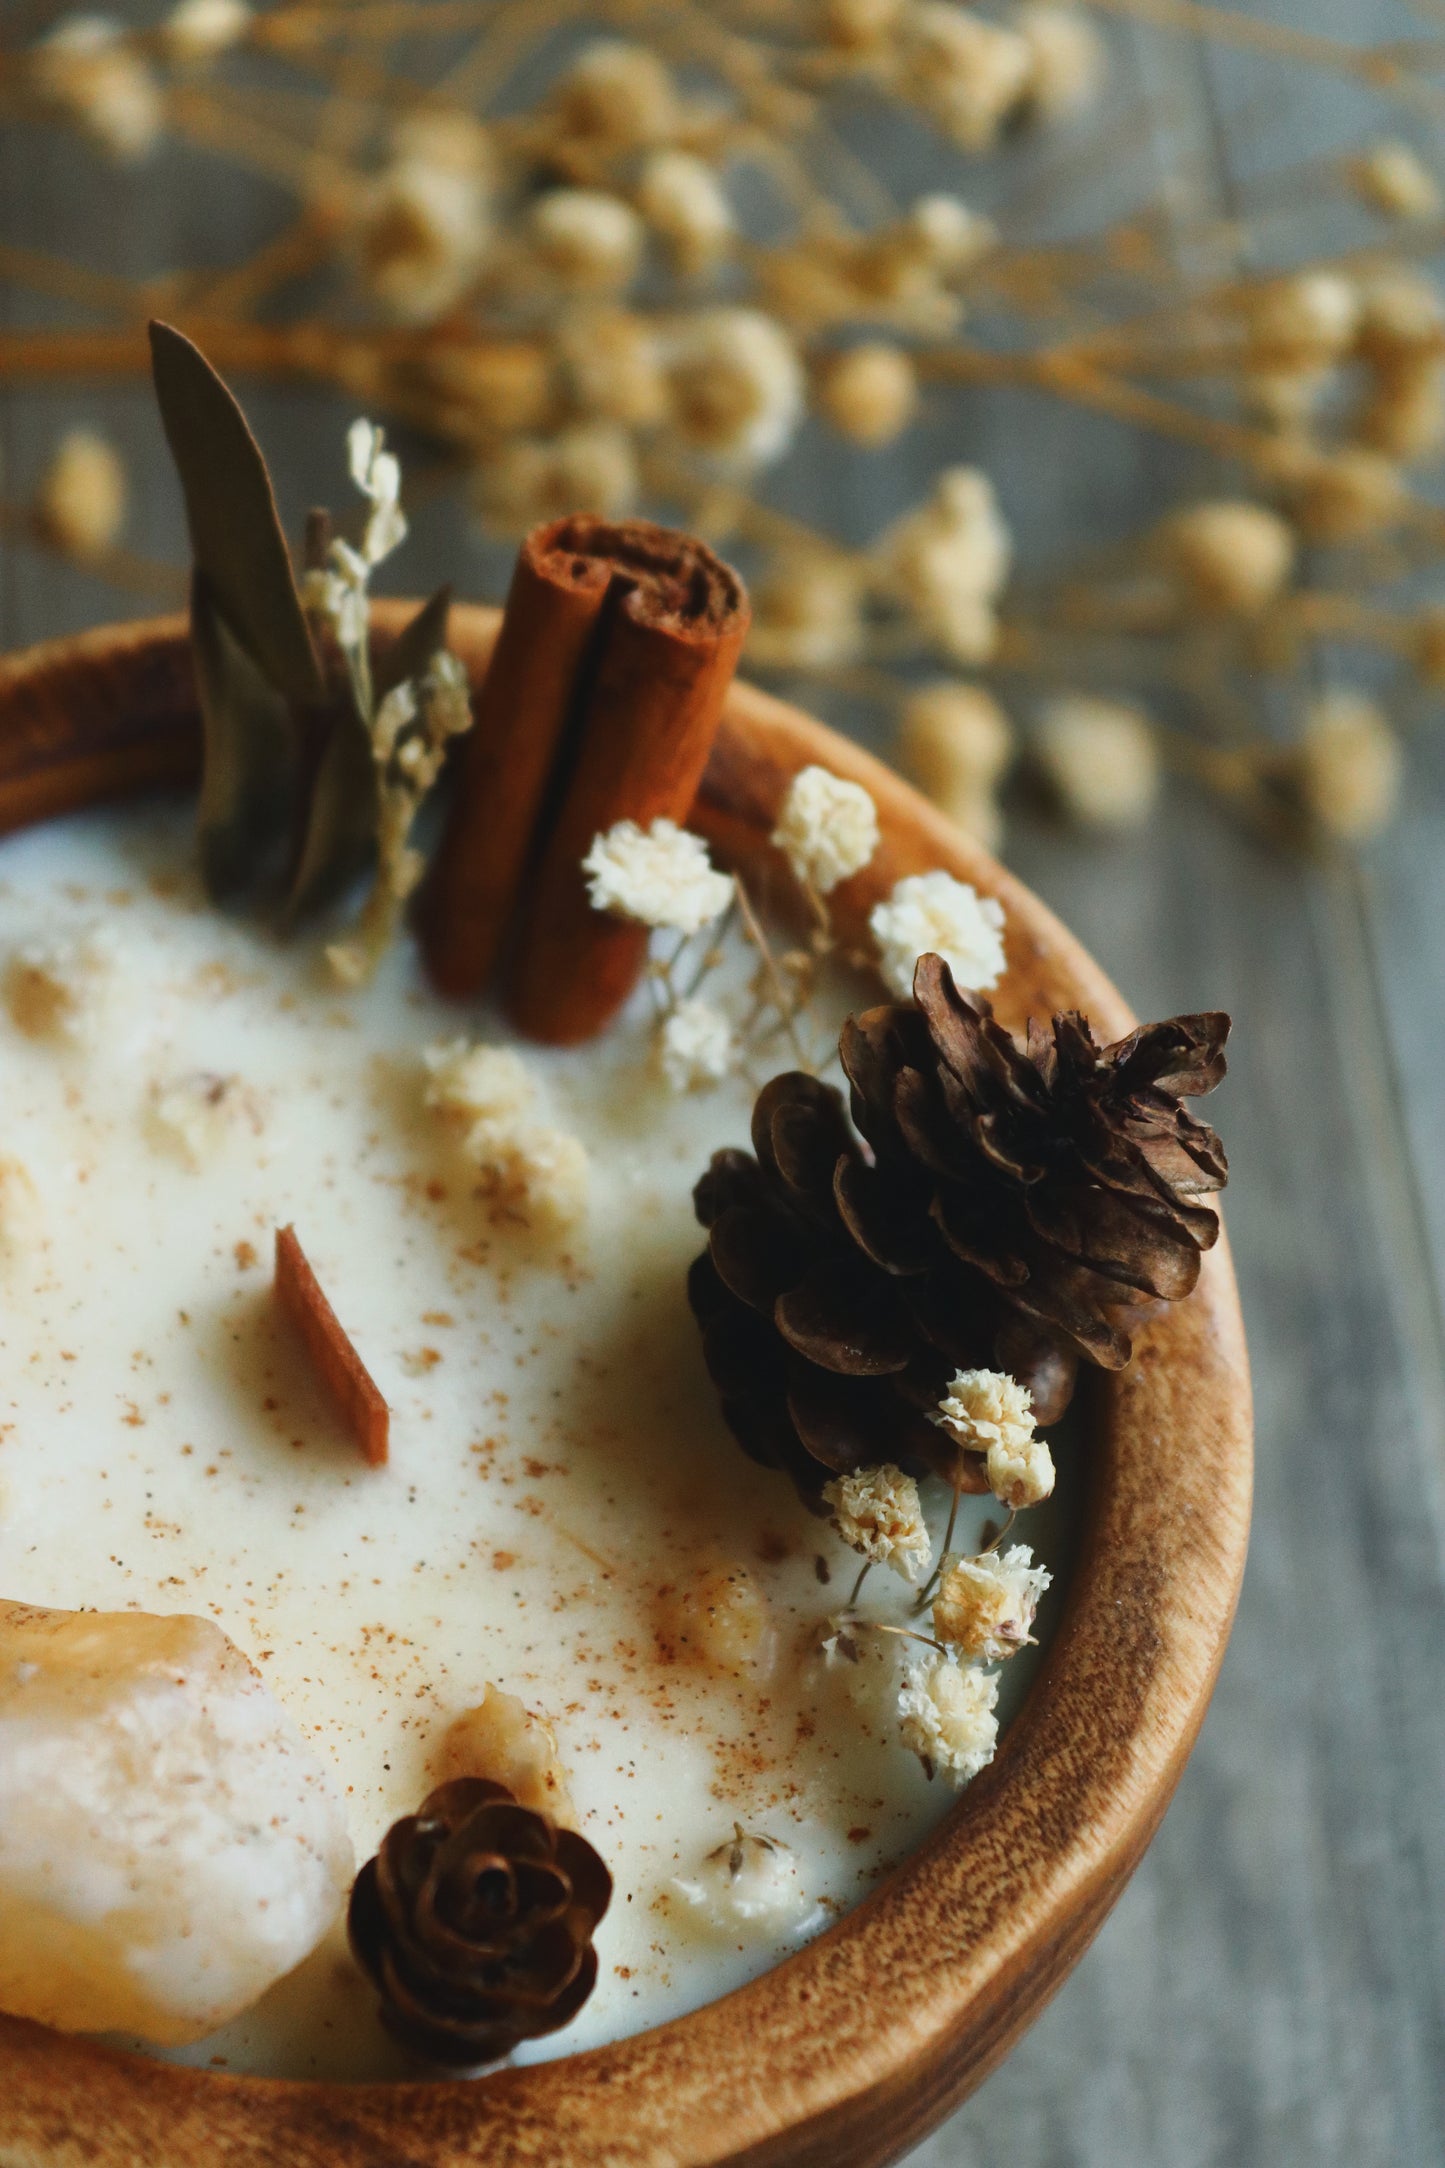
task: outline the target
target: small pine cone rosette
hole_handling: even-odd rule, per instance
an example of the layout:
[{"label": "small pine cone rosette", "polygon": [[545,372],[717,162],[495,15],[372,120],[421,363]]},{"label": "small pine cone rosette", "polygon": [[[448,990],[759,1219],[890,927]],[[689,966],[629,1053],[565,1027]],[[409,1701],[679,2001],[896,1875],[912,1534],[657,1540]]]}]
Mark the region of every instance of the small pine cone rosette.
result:
[{"label": "small pine cone rosette", "polygon": [[584,1838],[517,1804],[507,1788],[481,1778],[459,1778],[432,1792],[416,1814],[394,1824],[354,1884],[348,1919],[352,1951],[381,1994],[381,2020],[396,2039],[425,2062],[459,2071],[504,2058],[521,2040],[555,2031],[570,2021],[590,1996],[598,1971],[592,1937],[611,1900],[612,1877]]},{"label": "small pine cone rosette", "polygon": [[1038,1425],[1054,1422],[1071,1399],[1079,1360],[1118,1369],[1131,1358],[1130,1326],[1148,1303],[1187,1295],[1218,1229],[1217,1215],[1192,1199],[1223,1186],[1227,1169],[1218,1138],[1179,1103],[1220,1081],[1228,1020],[1219,1014],[1173,1018],[1101,1049],[1081,1016],[1065,1013],[1021,1044],[995,1022],[986,1001],[958,992],[945,961],[933,954],[918,961],[914,1002],[882,1005],[845,1024],[839,1053],[851,1090],[852,1126],[838,1092],[801,1072],[775,1077],[759,1094],[752,1121],[753,1153],[720,1151],[693,1193],[709,1249],[693,1266],[688,1289],[725,1417],[745,1452],[787,1474],[815,1509],[827,1478],[890,1462],[908,1473],[941,1472],[960,1489],[984,1489],[985,1475],[929,1422],[956,1371],[1003,1371],[1026,1387]]}]

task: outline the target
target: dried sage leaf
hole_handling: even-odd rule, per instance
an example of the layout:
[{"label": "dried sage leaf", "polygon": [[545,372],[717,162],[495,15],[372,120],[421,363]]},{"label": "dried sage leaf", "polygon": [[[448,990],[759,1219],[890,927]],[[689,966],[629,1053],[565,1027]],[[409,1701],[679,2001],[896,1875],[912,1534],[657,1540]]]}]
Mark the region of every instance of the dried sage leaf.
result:
[{"label": "dried sage leaf", "polygon": [[149,326],[154,382],[165,431],[182,485],[196,566],[207,579],[217,609],[264,676],[297,706],[319,701],[324,695],[321,673],[306,621],[264,458],[233,395],[193,343],[172,327],[154,320]]},{"label": "dried sage leaf", "polygon": [[379,819],[379,790],[370,732],[352,700],[348,697],[330,708],[323,743],[311,786],[304,835],[284,914],[288,923],[337,900],[366,867],[374,855]]},{"label": "dried sage leaf", "polygon": [[209,894],[222,901],[277,883],[283,875],[294,823],[293,806],[298,782],[298,747],[290,705],[260,670],[228,626],[202,571],[192,577],[190,627],[203,729],[204,759],[198,818],[202,873]]}]

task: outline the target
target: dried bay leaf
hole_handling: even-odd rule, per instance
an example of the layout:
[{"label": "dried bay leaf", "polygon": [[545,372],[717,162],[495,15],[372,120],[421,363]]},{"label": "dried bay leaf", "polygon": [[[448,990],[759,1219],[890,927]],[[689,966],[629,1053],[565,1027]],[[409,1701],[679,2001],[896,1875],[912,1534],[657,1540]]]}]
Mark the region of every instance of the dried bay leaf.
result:
[{"label": "dried bay leaf", "polygon": [[258,668],[217,607],[207,577],[198,570],[192,578],[190,619],[192,648],[203,727],[204,756],[198,820],[202,873],[209,893],[219,901],[240,896],[277,882],[284,872],[294,820],[292,809],[298,784],[298,752],[295,727],[289,704]]},{"label": "dried bay leaf", "polygon": [[283,916],[289,923],[338,899],[366,867],[374,852],[379,818],[379,791],[369,731],[349,696],[333,704],[321,720],[324,732],[307,801],[305,828]]}]

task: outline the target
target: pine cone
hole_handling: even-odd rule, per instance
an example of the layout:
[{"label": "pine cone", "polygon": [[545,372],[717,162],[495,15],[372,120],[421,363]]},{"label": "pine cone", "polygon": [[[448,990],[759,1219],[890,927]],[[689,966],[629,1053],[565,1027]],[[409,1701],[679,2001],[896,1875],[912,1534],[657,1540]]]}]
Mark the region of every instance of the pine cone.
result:
[{"label": "pine cone", "polygon": [[1078,1360],[1118,1369],[1131,1357],[1128,1329],[1152,1302],[1186,1295],[1219,1228],[1215,1214],[1189,1198],[1223,1186],[1227,1169],[1217,1137],[1178,1103],[1220,1081],[1228,1020],[1218,1014],[1172,1019],[1100,1050],[1082,1016],[1062,1015],[1022,1047],[994,1021],[986,1003],[960,995],[942,958],[925,956],[917,967],[914,1004],[886,1004],[847,1022],[840,1048],[860,1144],[836,1091],[797,1073],[765,1085],[753,1113],[754,1154],[719,1152],[694,1193],[710,1247],[693,1267],[689,1289],[727,1421],[752,1458],[787,1471],[810,1505],[831,1473],[889,1460],[915,1473],[932,1468],[977,1489],[982,1476],[929,1420],[954,1369],[997,1367],[1028,1385],[1039,1424],[1055,1421],[1072,1395]]},{"label": "pine cone", "polygon": [[347,1920],[353,1952],[382,1995],[381,2020],[395,2037],[425,2061],[463,2070],[498,2060],[521,2040],[559,2029],[579,2011],[594,1987],[598,1962],[591,1938],[610,1901],[612,1877],[587,1840],[518,1805],[503,1785],[466,1777],[439,1787],[416,1813],[395,1823],[355,1881]]}]

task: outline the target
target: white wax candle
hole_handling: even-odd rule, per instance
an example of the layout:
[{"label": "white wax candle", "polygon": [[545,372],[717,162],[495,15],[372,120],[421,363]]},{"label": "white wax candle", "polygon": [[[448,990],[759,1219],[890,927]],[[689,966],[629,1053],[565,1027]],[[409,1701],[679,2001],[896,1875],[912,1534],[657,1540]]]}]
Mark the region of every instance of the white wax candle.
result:
[{"label": "white wax candle", "polygon": [[[642,1007],[598,1045],[554,1056],[526,1049],[559,1125],[581,1136],[592,1161],[587,1223],[562,1246],[492,1218],[424,1097],[423,1049],[477,1023],[431,997],[405,943],[366,990],[338,992],[310,941],[284,946],[206,906],[190,870],[184,813],[154,807],[58,823],[0,846],[1,961],[45,951],[76,1003],[33,1037],[0,1012],[7,1166],[0,1187],[0,1594],[47,1606],[194,1612],[216,1619],[258,1666],[342,1785],[359,1860],[429,1789],[428,1760],[446,1726],[493,1681],[551,1718],[583,1829],[616,1878],[596,1993],[570,2029],[518,2051],[537,2058],[604,2041],[684,2012],[740,1983],[850,1907],[952,1802],[897,1739],[895,1658],[827,1671],[816,1650],[858,1562],[778,1477],[743,1458],[719,1417],[684,1294],[685,1269],[702,1245],[689,1194],[714,1147],[748,1140],[748,1084],[680,1097],[650,1075]],[[339,1930],[296,1975],[185,2059],[273,2073],[356,2078],[400,2069]],[[393,1412],[391,1464],[369,1469],[339,1429],[269,1295],[273,1229],[290,1221]],[[785,1930],[709,1934],[674,1887],[738,1823],[793,1847],[806,1906]],[[657,1622],[710,1571],[741,1564],[769,1604],[768,1659],[732,1675],[663,1658]],[[1058,1575],[1067,1505],[1031,1512],[1020,1532]],[[1002,1709],[1016,1706],[1034,1656],[1008,1665]],[[988,1499],[964,1501],[963,1545],[997,1509]],[[896,1616],[904,1585],[879,1571],[871,1588]]]}]

